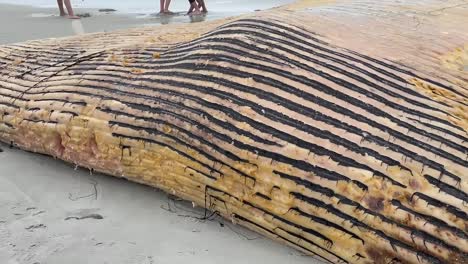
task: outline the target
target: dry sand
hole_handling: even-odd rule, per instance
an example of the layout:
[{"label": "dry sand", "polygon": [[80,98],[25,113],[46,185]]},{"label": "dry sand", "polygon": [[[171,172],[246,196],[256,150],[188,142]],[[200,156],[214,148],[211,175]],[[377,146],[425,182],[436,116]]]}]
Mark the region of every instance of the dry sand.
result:
[{"label": "dry sand", "polygon": [[[85,263],[134,264],[221,263],[225,264],[236,263],[306,263],[311,264],[319,262],[279,243],[272,241],[217,217],[212,217],[209,221],[199,220],[205,213],[201,208],[192,208],[191,203],[175,200],[164,193],[153,188],[113,177],[99,174],[90,175],[89,171],[81,169],[52,158],[15,149],[0,144],[0,193],[0,263],[11,264],[81,264]],[[107,31],[147,24],[158,24],[162,22],[188,22],[186,16],[174,17],[169,21],[156,17],[138,18],[128,15],[100,14],[95,10],[78,10],[78,13],[90,12],[93,16],[74,22],[53,15],[56,10],[0,5],[0,44],[11,43],[34,39],[64,36],[87,32]],[[215,19],[223,14],[214,14],[205,19]]]}]

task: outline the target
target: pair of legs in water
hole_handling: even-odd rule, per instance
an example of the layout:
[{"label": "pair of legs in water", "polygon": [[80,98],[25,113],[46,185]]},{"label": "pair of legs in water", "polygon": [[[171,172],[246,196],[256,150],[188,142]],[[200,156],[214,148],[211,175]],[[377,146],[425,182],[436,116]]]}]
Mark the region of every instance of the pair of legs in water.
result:
[{"label": "pair of legs in water", "polygon": [[[206,13],[207,11],[206,4],[205,6],[204,0],[189,0],[190,6],[190,8],[187,14],[197,14]],[[173,12],[169,11],[169,6],[171,2],[171,0],[160,0],[160,13],[164,13],[169,14]]]},{"label": "pair of legs in water", "polygon": [[161,14],[166,13],[171,13],[173,12],[169,11],[169,6],[171,2],[171,0],[160,0],[160,12]]},{"label": "pair of legs in water", "polygon": [[[60,12],[60,16],[66,17],[70,19],[77,19],[81,18],[77,16],[74,14],[70,0],[57,0],[57,2]],[[67,10],[68,14],[66,13],[64,7],[64,3]]]},{"label": "pair of legs in water", "polygon": [[[70,0],[57,0],[60,12],[60,16],[63,16],[72,19],[78,19],[81,17],[76,16],[74,13]],[[206,13],[207,9],[205,5],[204,0],[189,0],[190,6],[190,10],[189,8],[188,14],[197,14]],[[173,12],[169,11],[169,6],[171,2],[171,0],[160,0],[160,13],[171,13]],[[64,3],[67,10],[68,14],[65,12]]]},{"label": "pair of legs in water", "polygon": [[190,6],[189,10],[188,10],[187,14],[192,14],[197,15],[203,13],[207,13],[208,11],[204,2],[204,0],[189,0]]}]

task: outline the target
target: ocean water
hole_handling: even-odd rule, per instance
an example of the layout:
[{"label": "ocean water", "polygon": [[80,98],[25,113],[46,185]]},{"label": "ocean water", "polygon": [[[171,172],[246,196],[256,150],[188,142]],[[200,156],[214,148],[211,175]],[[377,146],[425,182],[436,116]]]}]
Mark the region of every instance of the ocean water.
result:
[{"label": "ocean water", "polygon": [[[72,3],[75,8],[111,8],[116,10],[121,13],[128,13],[149,14],[154,13],[159,11],[159,0],[135,0],[131,1],[107,0],[72,0]],[[205,0],[208,10],[213,12],[232,13],[239,13],[250,12],[258,9],[262,10],[274,7],[293,2],[295,0],[212,0]],[[47,8],[56,7],[56,0],[0,0],[0,3],[16,4]],[[189,5],[187,0],[172,0],[170,10],[180,12],[188,10]]]}]

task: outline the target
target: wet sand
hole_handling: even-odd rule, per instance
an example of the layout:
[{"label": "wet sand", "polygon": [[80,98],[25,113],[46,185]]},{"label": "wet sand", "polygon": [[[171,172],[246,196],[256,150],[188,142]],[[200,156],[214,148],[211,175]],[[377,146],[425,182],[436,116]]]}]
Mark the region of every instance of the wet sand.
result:
[{"label": "wet sand", "polygon": [[243,263],[282,263],[313,264],[319,262],[295,250],[215,216],[210,217],[209,220],[199,220],[205,216],[205,211],[200,208],[193,208],[191,203],[178,200],[156,189],[117,178],[100,174],[91,175],[89,171],[46,156],[30,153],[0,144],[0,187],[0,263],[31,264],[35,263],[60,264],[106,263],[113,264],[125,263],[132,264],[222,263],[226,264]]},{"label": "wet sand", "polygon": [[21,6],[4,4],[0,4],[0,45],[19,42],[36,39],[60,37],[95,32],[106,32],[121,29],[143,26],[159,26],[167,24],[182,23],[192,23],[218,19],[226,17],[241,14],[230,12],[209,12],[208,14],[200,16],[186,16],[184,11],[177,12],[173,15],[145,14],[125,14],[117,12],[101,12],[97,9],[87,9],[79,8],[75,10],[76,14],[85,16],[90,15],[79,20],[71,20],[62,18],[58,14],[58,10],[54,8],[39,8],[27,6]]}]

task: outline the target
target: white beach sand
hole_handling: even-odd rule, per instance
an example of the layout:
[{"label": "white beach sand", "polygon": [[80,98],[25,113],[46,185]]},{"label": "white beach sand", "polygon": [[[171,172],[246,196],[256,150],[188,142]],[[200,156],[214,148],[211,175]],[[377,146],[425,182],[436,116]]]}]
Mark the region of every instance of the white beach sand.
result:
[{"label": "white beach sand", "polygon": [[205,211],[200,208],[192,208],[191,203],[177,200],[156,189],[117,178],[99,174],[90,175],[89,171],[79,168],[75,170],[73,166],[47,156],[30,153],[0,144],[2,151],[0,155],[0,263],[11,264],[86,264],[99,264],[103,263],[116,264],[165,264],[192,263],[209,264],[266,263],[273,264],[302,263],[312,264],[318,262],[312,258],[276,242],[217,217],[213,217],[208,221],[199,220],[194,217],[203,217]]}]

